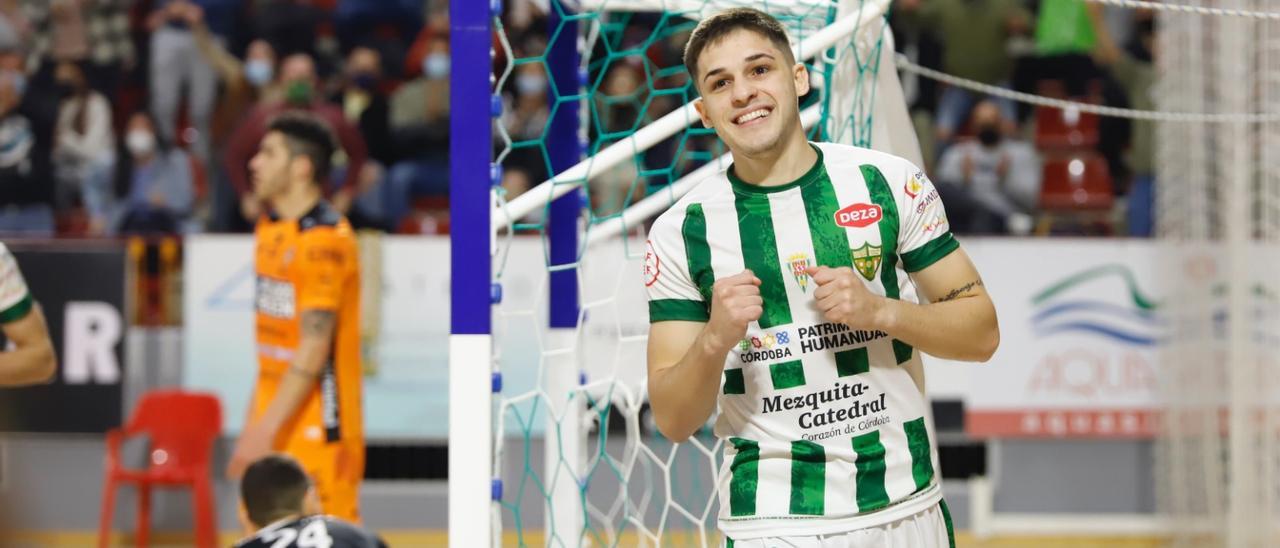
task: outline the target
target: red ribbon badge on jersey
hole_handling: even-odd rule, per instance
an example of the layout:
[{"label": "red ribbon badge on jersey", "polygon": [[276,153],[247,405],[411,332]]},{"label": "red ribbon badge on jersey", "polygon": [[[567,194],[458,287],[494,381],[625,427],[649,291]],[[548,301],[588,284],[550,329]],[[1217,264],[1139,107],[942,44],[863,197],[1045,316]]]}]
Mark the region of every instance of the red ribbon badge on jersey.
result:
[{"label": "red ribbon badge on jersey", "polygon": [[646,251],[644,261],[644,278],[646,287],[652,286],[658,279],[660,272],[660,261],[653,247],[652,242],[647,240],[646,243]]},{"label": "red ribbon badge on jersey", "polygon": [[862,228],[879,222],[882,218],[882,210],[879,205],[862,203],[856,203],[838,210],[834,215],[836,224],[843,227],[852,228]]}]

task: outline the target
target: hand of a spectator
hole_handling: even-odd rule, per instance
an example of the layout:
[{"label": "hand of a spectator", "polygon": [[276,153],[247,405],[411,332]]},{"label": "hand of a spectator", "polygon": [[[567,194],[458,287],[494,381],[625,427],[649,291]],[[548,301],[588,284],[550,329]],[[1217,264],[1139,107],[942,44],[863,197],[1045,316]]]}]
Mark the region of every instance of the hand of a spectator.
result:
[{"label": "hand of a spectator", "polygon": [[966,154],[963,159],[962,163],[963,183],[966,185],[971,184],[975,168],[972,156]]}]

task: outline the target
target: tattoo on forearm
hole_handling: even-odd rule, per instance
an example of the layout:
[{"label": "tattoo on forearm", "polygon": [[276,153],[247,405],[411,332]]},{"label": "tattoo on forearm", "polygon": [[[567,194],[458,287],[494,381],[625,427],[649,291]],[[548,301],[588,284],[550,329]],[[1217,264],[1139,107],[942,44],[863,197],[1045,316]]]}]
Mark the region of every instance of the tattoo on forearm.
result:
[{"label": "tattoo on forearm", "polygon": [[977,279],[951,291],[946,295],[938,300],[937,302],[943,302],[953,300],[964,294],[971,292],[976,287],[980,287],[984,285],[981,279]]},{"label": "tattoo on forearm", "polygon": [[326,336],[331,334],[336,320],[336,315],[333,311],[311,310],[303,313],[301,319],[301,327],[304,334],[320,336]]}]

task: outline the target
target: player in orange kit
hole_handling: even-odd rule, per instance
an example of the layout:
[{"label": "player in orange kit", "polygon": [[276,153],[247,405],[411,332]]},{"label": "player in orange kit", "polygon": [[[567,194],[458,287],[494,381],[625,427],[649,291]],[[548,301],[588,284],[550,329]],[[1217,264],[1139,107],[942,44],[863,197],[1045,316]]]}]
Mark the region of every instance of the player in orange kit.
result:
[{"label": "player in orange kit", "polygon": [[358,523],[358,491],[364,468],[364,443],[362,413],[362,369],[360,359],[360,279],[355,236],[347,220],[323,199],[322,182],[327,180],[335,140],[323,122],[303,114],[289,113],[274,119],[250,164],[254,193],[271,208],[258,221],[256,229],[256,333],[259,371],[248,422],[240,436],[227,471],[231,478],[240,478],[248,464],[275,450],[294,456],[314,480],[325,513]]}]

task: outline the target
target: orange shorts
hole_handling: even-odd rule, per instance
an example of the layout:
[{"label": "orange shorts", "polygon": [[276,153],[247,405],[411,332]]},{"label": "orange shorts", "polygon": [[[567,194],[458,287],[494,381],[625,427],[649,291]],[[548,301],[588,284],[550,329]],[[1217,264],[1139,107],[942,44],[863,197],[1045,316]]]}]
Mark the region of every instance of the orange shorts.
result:
[{"label": "orange shorts", "polygon": [[324,513],[355,523],[361,523],[359,511],[359,489],[364,470],[364,443],[348,441],[344,442],[327,443],[293,437],[287,445],[284,452],[296,458],[314,483]]}]

